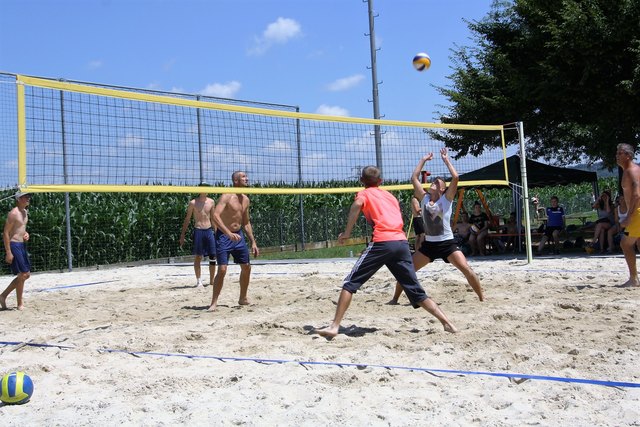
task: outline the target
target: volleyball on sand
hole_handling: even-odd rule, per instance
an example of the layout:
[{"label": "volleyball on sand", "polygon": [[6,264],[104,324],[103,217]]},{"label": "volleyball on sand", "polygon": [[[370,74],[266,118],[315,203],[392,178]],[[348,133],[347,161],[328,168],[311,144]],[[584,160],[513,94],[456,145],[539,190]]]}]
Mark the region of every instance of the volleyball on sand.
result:
[{"label": "volleyball on sand", "polygon": [[414,56],[413,61],[413,65],[417,71],[424,71],[428,69],[429,68],[431,64],[431,60],[428,54],[424,53],[419,53]]},{"label": "volleyball on sand", "polygon": [[13,372],[3,376],[0,385],[0,401],[6,404],[20,404],[28,402],[32,395],[34,390],[33,383],[30,377],[23,372]]}]

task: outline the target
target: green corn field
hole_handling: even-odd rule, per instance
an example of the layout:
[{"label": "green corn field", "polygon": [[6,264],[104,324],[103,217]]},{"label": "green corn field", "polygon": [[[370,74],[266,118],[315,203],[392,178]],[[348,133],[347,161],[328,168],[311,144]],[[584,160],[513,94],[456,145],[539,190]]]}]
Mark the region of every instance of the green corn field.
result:
[{"label": "green corn field", "polygon": [[[69,225],[68,230],[65,206],[65,193],[34,194],[31,202],[28,230],[30,234],[28,245],[33,271],[68,270],[70,252],[72,269],[114,264],[166,259],[191,255],[190,232],[183,248],[179,247],[178,240],[188,201],[197,195],[186,194],[126,193],[69,193]],[[304,243],[335,240],[344,227],[348,210],[354,198],[353,194],[291,195],[274,195],[260,194],[251,196],[251,220],[259,247],[264,248],[296,245],[299,250]],[[568,213],[591,212],[592,189],[590,184],[530,189],[530,196],[537,195],[544,205],[552,195],[557,195]],[[488,189],[484,194],[494,214],[506,217],[513,208],[510,189]],[[400,201],[405,219],[405,228],[409,225],[411,191],[393,192]],[[370,235],[371,229],[361,216],[352,237],[364,237]],[[611,189],[613,194],[617,194],[617,179],[607,178],[599,181],[600,190]],[[357,186],[356,182],[331,182],[317,185],[324,187]],[[8,212],[14,205],[13,197],[3,201],[4,212]],[[464,203],[469,211],[475,199],[469,191]],[[13,191],[4,191],[3,197],[11,196]],[[3,274],[9,274],[8,266],[4,264]]]}]

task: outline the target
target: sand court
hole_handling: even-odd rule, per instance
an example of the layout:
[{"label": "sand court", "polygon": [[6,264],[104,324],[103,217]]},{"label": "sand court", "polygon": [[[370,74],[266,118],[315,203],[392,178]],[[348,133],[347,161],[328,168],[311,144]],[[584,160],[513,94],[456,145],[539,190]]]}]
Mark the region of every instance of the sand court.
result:
[{"label": "sand court", "polygon": [[216,312],[208,312],[212,287],[196,288],[192,265],[154,265],[33,275],[26,286],[24,311],[15,310],[15,298],[8,298],[9,310],[1,312],[0,360],[3,373],[22,369],[32,377],[36,393],[27,405],[0,407],[3,425],[22,425],[27,418],[34,425],[111,425],[128,422],[138,425],[425,425],[436,421],[448,425],[640,425],[640,331],[639,326],[640,290],[616,287],[628,279],[623,257],[540,258],[528,265],[521,259],[470,259],[470,263],[480,277],[487,300],[481,304],[461,274],[451,265],[436,261],[418,273],[421,283],[461,332],[449,335],[425,310],[411,308],[403,295],[398,306],[388,305],[395,281],[384,267],[354,297],[338,336],[330,341],[310,333],[332,320],[342,279],[350,271],[355,259],[308,262],[257,262],[253,267],[248,306],[237,305],[239,268],[231,264]]}]

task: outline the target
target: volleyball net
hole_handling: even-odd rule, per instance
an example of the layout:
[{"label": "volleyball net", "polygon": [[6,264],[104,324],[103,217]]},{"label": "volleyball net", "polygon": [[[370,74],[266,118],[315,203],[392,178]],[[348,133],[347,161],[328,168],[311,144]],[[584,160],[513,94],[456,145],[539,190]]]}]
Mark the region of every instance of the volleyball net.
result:
[{"label": "volleyball net", "polygon": [[[252,188],[241,189],[246,193],[342,193],[360,191],[358,179],[362,166],[373,165],[381,166],[385,188],[393,190],[410,189],[409,177],[420,157],[429,152],[434,152],[434,160],[427,165],[432,176],[448,178],[449,174],[439,155],[443,143],[435,138],[434,134],[453,130],[471,141],[479,135],[495,138],[501,148],[487,151],[481,156],[456,159],[456,152],[449,153],[459,174],[473,171],[506,158],[503,125],[469,125],[441,124],[318,115],[283,109],[265,108],[189,98],[179,94],[155,94],[102,86],[15,75],[17,160],[6,165],[15,175],[18,186],[29,192],[136,192],[199,193],[201,181],[209,183],[208,193],[224,193],[239,190],[231,187],[231,174],[238,170],[247,171]],[[487,181],[460,182],[459,186],[508,185],[506,162],[503,178]]]}]

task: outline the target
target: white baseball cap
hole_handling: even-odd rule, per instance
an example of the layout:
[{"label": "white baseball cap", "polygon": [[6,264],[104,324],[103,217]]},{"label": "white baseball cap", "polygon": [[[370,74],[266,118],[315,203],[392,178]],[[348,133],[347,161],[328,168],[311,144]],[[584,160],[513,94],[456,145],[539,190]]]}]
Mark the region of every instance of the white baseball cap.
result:
[{"label": "white baseball cap", "polygon": [[16,192],[14,196],[16,200],[24,196],[31,195],[31,193],[27,192],[23,192],[19,190],[19,191]]}]

